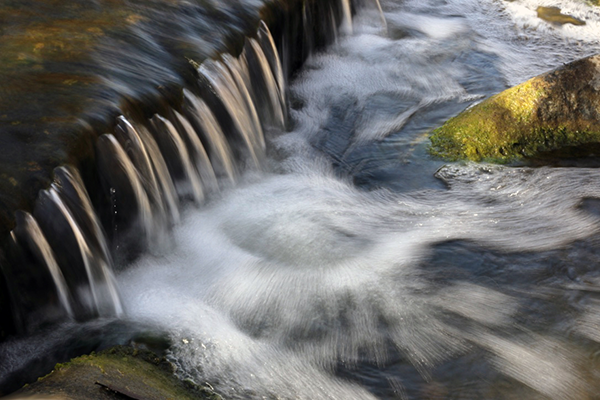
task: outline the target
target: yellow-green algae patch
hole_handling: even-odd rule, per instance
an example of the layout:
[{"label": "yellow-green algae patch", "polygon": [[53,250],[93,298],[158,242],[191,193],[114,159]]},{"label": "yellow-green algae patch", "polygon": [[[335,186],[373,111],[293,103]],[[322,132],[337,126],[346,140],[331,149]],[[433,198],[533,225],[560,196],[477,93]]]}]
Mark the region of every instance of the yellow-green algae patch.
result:
[{"label": "yellow-green algae patch", "polygon": [[122,346],[118,346],[105,351],[82,356],[63,364],[57,364],[51,373],[24,387],[14,395],[21,396],[45,396],[52,397],[56,396],[62,399],[87,399],[136,398],[152,400],[167,399],[181,400],[190,399],[222,399],[211,388],[198,386],[188,381],[183,383],[174,376],[174,366],[152,352]]},{"label": "yellow-green algae patch", "polygon": [[464,111],[434,131],[431,137],[430,151],[432,155],[451,160],[467,159],[474,161],[485,161],[505,163],[524,158],[536,157],[542,153],[567,148],[579,147],[600,142],[600,86],[595,84],[599,79],[600,56],[594,56],[574,62],[554,71],[541,75],[500,93]]},{"label": "yellow-green algae patch", "polygon": [[561,9],[557,7],[543,7],[541,6],[537,8],[537,16],[542,19],[553,24],[560,25],[568,24],[569,23],[575,25],[586,25],[586,22],[570,15],[564,14],[561,13]]}]

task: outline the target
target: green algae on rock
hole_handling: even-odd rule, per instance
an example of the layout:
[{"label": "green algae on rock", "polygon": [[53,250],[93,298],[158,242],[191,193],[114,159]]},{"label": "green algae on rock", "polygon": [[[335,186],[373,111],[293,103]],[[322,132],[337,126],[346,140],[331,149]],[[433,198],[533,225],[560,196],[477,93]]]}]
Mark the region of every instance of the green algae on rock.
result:
[{"label": "green algae on rock", "polygon": [[535,158],[546,152],[554,152],[569,148],[570,154],[585,154],[585,150],[592,145],[600,144],[600,54],[570,63],[550,72],[540,75],[491,97],[459,114],[434,131],[431,137],[430,154],[452,160],[468,159],[475,161],[487,161],[504,163],[526,158]]},{"label": "green algae on rock", "polygon": [[561,13],[561,9],[557,7],[543,7],[541,6],[536,9],[538,18],[539,18],[556,25],[563,25],[569,23],[575,25],[586,25],[586,22],[570,15],[564,14]]},{"label": "green algae on rock", "polygon": [[54,370],[46,376],[16,392],[17,399],[26,396],[45,396],[58,396],[62,399],[96,399],[127,398],[155,400],[164,399],[222,399],[211,388],[199,386],[189,381],[183,382],[175,378],[173,365],[150,351],[121,346],[117,346],[96,354],[86,355],[76,358],[65,364],[57,364]]}]

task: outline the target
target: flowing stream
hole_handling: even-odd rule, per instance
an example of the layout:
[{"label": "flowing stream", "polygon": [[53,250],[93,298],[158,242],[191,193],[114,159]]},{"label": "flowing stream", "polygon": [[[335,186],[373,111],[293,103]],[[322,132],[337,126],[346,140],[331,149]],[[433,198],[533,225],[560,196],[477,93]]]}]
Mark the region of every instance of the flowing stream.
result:
[{"label": "flowing stream", "polygon": [[[286,88],[266,36],[246,45],[259,63],[270,113],[255,105],[247,88],[252,72],[242,58],[203,63],[198,72],[217,89],[238,133],[243,162],[233,163],[237,150],[227,143],[217,120],[198,97],[185,93],[190,115],[153,116],[151,125],[168,133],[163,142],[153,139],[146,129],[121,120],[121,136],[104,135],[99,143],[119,176],[126,176],[150,249],[114,277],[105,267],[109,257],[103,242],[91,245],[103,249],[102,269],[88,273],[101,282],[99,291],[90,286],[98,315],[111,308],[111,316],[84,324],[70,322],[55,331],[78,336],[102,328],[104,336],[119,335],[123,321],[166,335],[172,343],[166,352],[181,378],[210,384],[226,398],[363,399],[375,398],[430,399],[594,399],[600,391],[600,239],[600,171],[583,162],[557,167],[498,166],[467,163],[445,163],[427,156],[428,132],[472,103],[550,69],[600,51],[600,8],[574,1],[420,0],[367,2],[352,20],[348,4],[334,42],[324,51],[312,54]],[[537,18],[537,5],[553,5],[587,22],[586,26],[553,26]],[[26,348],[50,349],[58,334],[2,348],[18,365]],[[198,123],[209,137],[207,149],[192,138]],[[177,159],[191,161],[173,165],[155,149],[167,146]],[[48,262],[58,285],[67,286],[54,261]],[[45,259],[52,257],[38,237],[31,239]],[[47,195],[58,203],[61,188],[55,187]],[[60,301],[70,314],[68,295],[61,291]],[[165,176],[178,174],[184,178],[174,186]],[[185,201],[181,209],[174,192]],[[114,300],[104,305],[98,296]],[[130,148],[120,148],[126,137]],[[270,119],[263,127],[258,118]]]}]

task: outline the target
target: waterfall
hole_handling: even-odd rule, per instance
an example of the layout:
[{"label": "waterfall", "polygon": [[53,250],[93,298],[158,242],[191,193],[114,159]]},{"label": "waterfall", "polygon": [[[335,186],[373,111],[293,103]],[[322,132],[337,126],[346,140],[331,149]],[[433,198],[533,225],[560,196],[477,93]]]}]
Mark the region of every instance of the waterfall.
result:
[{"label": "waterfall", "polygon": [[[78,170],[71,166],[55,168],[53,182],[48,189],[40,192],[34,214],[20,213],[17,219],[17,226],[12,232],[13,246],[25,256],[30,253],[36,263],[42,265],[51,279],[51,288],[43,289],[47,296],[57,298],[57,305],[68,318],[83,319],[98,316],[121,316],[124,312],[113,270],[145,250],[159,254],[169,247],[168,231],[180,218],[180,207],[190,201],[200,206],[211,194],[235,183],[244,168],[261,169],[264,162],[266,145],[264,130],[269,127],[284,128],[287,116],[285,75],[275,40],[266,24],[261,22],[254,38],[248,38],[241,54],[237,58],[225,53],[220,60],[206,60],[197,67],[199,87],[209,88],[213,96],[209,105],[204,97],[187,88],[182,89],[182,105],[154,113],[150,118],[117,116],[113,131],[104,133],[98,137],[96,145],[96,160],[102,199],[107,205],[107,210],[99,214],[88,193]],[[15,304],[30,304],[15,293]],[[115,253],[118,259],[116,267],[113,257]]]},{"label": "waterfall", "polygon": [[[149,245],[153,243],[153,232],[164,227],[159,218],[160,214],[152,212],[151,203],[138,171],[114,135],[110,134],[104,134],[99,139],[97,145],[99,155],[98,160],[100,169],[107,183],[111,196],[115,201],[114,215],[125,213],[131,215],[137,210],[138,223],[142,226],[142,231]],[[126,204],[129,202],[133,200],[133,204]]]},{"label": "waterfall", "polygon": [[[121,102],[112,104],[110,111],[99,119],[83,120],[93,135],[93,150],[80,159],[78,154],[69,154],[71,164],[55,168],[49,184],[39,192],[31,213],[18,212],[6,253],[6,261],[0,267],[8,292],[1,299],[7,302],[8,330],[0,325],[0,333],[23,335],[28,341],[34,335],[72,324],[84,328],[92,324],[129,323],[128,303],[124,302],[128,287],[119,287],[126,269],[144,254],[166,255],[177,245],[171,231],[190,210],[222,199],[221,190],[228,191],[245,177],[247,170],[254,179],[267,168],[266,155],[268,143],[288,127],[287,80],[313,52],[335,39],[344,13],[348,17],[343,24],[352,24],[348,9],[342,14],[343,1],[335,0],[328,4],[300,1],[290,10],[271,9],[275,14],[267,17],[271,25],[256,19],[257,29],[228,54],[211,53],[199,63],[189,60],[194,67],[176,89],[158,86],[158,97],[132,91],[120,92],[122,83],[107,77],[108,86],[119,94]],[[63,356],[51,355],[41,361],[22,354],[23,362],[14,365],[12,356],[0,363],[0,371],[12,371],[0,378],[0,395],[12,390],[48,371]],[[66,349],[63,354],[78,355],[82,347]],[[64,337],[63,344],[67,346],[72,337]],[[0,346],[1,359],[8,350]],[[130,66],[122,64],[115,68],[125,70]],[[289,25],[277,17],[289,19]]]},{"label": "waterfall", "polygon": [[[132,57],[130,70],[108,83],[120,95],[104,114],[90,110],[90,142],[69,146],[71,164],[56,168],[29,213],[18,212],[5,255],[0,253],[1,284],[21,335],[0,343],[0,396],[49,372],[54,364],[93,349],[123,343],[151,347],[156,334],[167,348],[165,358],[176,366],[176,376],[186,383],[206,383],[225,398],[365,399],[374,398],[594,398],[600,387],[595,359],[600,343],[600,277],[595,266],[600,259],[600,174],[598,168],[515,167],[443,162],[427,156],[427,132],[475,99],[493,94],[526,65],[538,69],[592,48],[559,42],[552,56],[547,50],[557,43],[545,31],[517,27],[502,10],[521,2],[447,0],[443,2],[356,0],[298,0],[289,9],[274,1],[261,14],[269,24],[253,20],[254,33],[217,45],[220,26],[210,26],[194,37],[198,19],[220,17],[237,28],[224,3],[205,11],[191,1],[172,5],[190,11],[184,30],[195,40],[178,42],[158,22],[156,29],[163,37],[144,48],[155,22],[135,29],[149,65],[159,71],[159,80]],[[152,86],[136,90],[121,81],[147,73]],[[182,44],[185,56],[171,50]],[[71,154],[86,149],[85,158]],[[100,341],[89,332],[100,331]]]},{"label": "waterfall", "polygon": [[70,299],[71,295],[61,270],[56,261],[52,250],[36,221],[31,214],[23,212],[17,216],[18,222],[17,227],[11,233],[12,238],[16,244],[30,247],[37,257],[41,258],[41,263],[47,267],[50,273],[62,306],[70,318],[74,317],[74,313],[70,304]]},{"label": "waterfall", "polygon": [[175,189],[168,173],[166,163],[160,152],[157,144],[148,132],[143,129],[135,129],[129,121],[123,116],[119,116],[115,134],[121,146],[125,148],[127,153],[132,161],[143,180],[144,187],[149,193],[154,205],[158,210],[159,214],[167,214],[171,222],[177,223],[179,219],[178,200],[174,195]]},{"label": "waterfall", "polygon": [[[38,289],[41,294],[49,290],[57,293],[62,308],[69,318],[87,318],[91,316],[120,316],[124,312],[113,272],[113,263],[103,230],[99,222],[86,190],[77,170],[70,167],[60,167],[55,170],[55,180],[49,189],[41,192],[38,199],[34,216],[28,213],[21,213],[17,219],[17,225],[11,233],[14,245],[22,251],[31,251],[38,263],[44,266],[50,274],[53,284],[51,290],[41,285]],[[30,271],[31,279],[39,272]]]},{"label": "waterfall", "polygon": [[352,34],[353,30],[352,15],[350,0],[342,0],[342,3],[343,17],[341,29],[342,33],[347,34]]},{"label": "waterfall", "polygon": [[169,156],[166,159],[172,176],[174,175],[180,178],[175,180],[177,191],[181,196],[191,196],[196,203],[201,203],[204,199],[204,189],[198,173],[193,166],[191,160],[188,149],[174,125],[167,119],[157,114],[150,120],[155,131],[160,144],[163,151],[168,151]]},{"label": "waterfall", "polygon": [[[143,254],[162,255],[172,250],[175,244],[171,229],[181,221],[184,208],[199,207],[222,196],[217,192],[230,188],[243,179],[246,171],[262,172],[266,165],[267,143],[287,127],[287,79],[313,51],[337,38],[337,28],[342,22],[342,2],[337,0],[324,6],[319,2],[301,2],[305,23],[289,9],[283,13],[299,30],[290,30],[284,22],[276,21],[273,32],[264,21],[257,21],[257,31],[242,43],[239,53],[214,55],[198,63],[189,59],[196,81],[180,86],[176,95],[165,91],[165,96],[146,101],[126,96],[109,123],[95,133],[94,156],[78,165],[65,165],[54,169],[52,184],[40,191],[32,213],[18,212],[9,247],[8,262],[0,266],[7,282],[12,331],[30,336],[41,326],[48,330],[67,320],[71,323],[102,323],[116,319],[127,321],[127,310],[121,301],[128,288],[119,287],[116,276]],[[0,392],[23,384],[37,376],[36,372],[53,365],[51,356],[34,368],[26,367],[28,361],[18,365],[20,379],[0,379]],[[298,54],[296,44],[304,50]],[[11,367],[0,362],[2,368]]]},{"label": "waterfall", "polygon": [[222,130],[213,113],[203,100],[188,91],[184,89],[184,96],[187,107],[196,125],[200,135],[204,137],[205,142],[208,143],[210,156],[213,166],[219,172],[219,175],[224,175],[230,183],[234,183],[237,175],[235,167],[235,164],[230,146]]},{"label": "waterfall", "polygon": [[259,168],[262,155],[264,149],[256,143],[263,142],[263,138],[257,138],[258,133],[254,117],[257,111],[248,109],[248,95],[247,90],[240,81],[239,73],[236,64],[231,57],[228,57],[230,68],[227,68],[223,62],[210,60],[206,61],[198,68],[198,72],[204,77],[222,102],[233,122],[235,129],[240,136],[250,157],[251,165],[255,168]]}]

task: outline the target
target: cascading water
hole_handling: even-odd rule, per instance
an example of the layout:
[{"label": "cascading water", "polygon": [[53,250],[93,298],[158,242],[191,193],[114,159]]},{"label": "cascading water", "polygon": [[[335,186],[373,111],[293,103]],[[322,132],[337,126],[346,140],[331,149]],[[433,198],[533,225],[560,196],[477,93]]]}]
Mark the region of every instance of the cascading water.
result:
[{"label": "cascading water", "polygon": [[224,175],[230,183],[234,183],[237,175],[232,153],[229,145],[221,128],[210,109],[203,100],[185,90],[184,91],[185,98],[188,103],[188,107],[193,116],[195,121],[199,128],[197,129],[204,135],[205,139],[209,146],[213,164],[218,170],[223,171],[218,175]]},{"label": "cascading water", "polygon": [[[71,295],[61,270],[56,261],[52,250],[35,219],[28,213],[24,213],[20,215],[18,224],[19,228],[10,233],[16,245],[31,247],[33,252],[40,258],[43,265],[47,266],[52,278],[53,283],[56,289],[61,305],[67,313],[69,317],[73,318],[74,314],[70,302]],[[20,242],[30,242],[26,244]]]},{"label": "cascading water", "polygon": [[155,206],[154,214],[169,217],[171,221],[175,223],[179,221],[178,201],[175,193],[175,189],[167,169],[166,164],[157,144],[147,132],[143,130],[136,130],[126,118],[119,116],[119,124],[115,132],[122,147],[124,146],[129,157],[132,161],[143,180],[145,190],[147,191]]},{"label": "cascading water", "polygon": [[239,74],[238,68],[240,68],[239,64],[231,58],[229,56],[226,61],[227,67],[223,62],[217,61],[208,61],[204,63],[199,67],[198,71],[209,83],[222,101],[228,113],[231,117],[235,128],[240,136],[251,158],[251,165],[256,168],[260,167],[260,162],[264,150],[262,146],[263,141],[261,128],[257,126],[257,120],[256,111],[250,101],[248,92]]},{"label": "cascading water", "polygon": [[[125,151],[121,146],[116,138],[111,134],[104,134],[99,139],[97,147],[100,155],[99,160],[99,165],[105,176],[112,195],[117,198],[115,208],[115,214],[124,212],[122,204],[126,204],[127,201],[131,203],[138,209],[137,216],[138,220],[142,227],[143,236],[145,235],[149,244],[153,242],[153,235],[156,225],[163,229],[166,228],[159,223],[155,223],[155,219],[161,219],[158,213],[153,213],[150,200],[140,176],[137,170]],[[127,214],[131,215],[133,210],[128,210]]]},{"label": "cascading water", "polygon": [[343,16],[341,31],[344,34],[352,34],[353,29],[352,18],[351,7],[350,0],[343,0],[342,4]]},{"label": "cascading water", "polygon": [[218,189],[218,182],[209,158],[197,134],[189,122],[182,115],[175,111],[174,113],[184,135],[190,149],[191,157],[194,168],[200,179],[202,186],[209,192],[214,191]]},{"label": "cascading water", "polygon": [[[115,132],[102,135],[97,143],[98,167],[104,190],[113,202],[108,227],[113,246],[145,237],[137,259],[113,279],[110,252],[79,177],[70,169],[57,170],[57,181],[39,201],[62,216],[54,228],[44,212],[22,216],[13,236],[37,262],[45,265],[55,287],[47,295],[66,313],[81,318],[73,298],[86,299],[97,314],[122,318],[168,334],[172,344],[167,353],[180,378],[209,383],[226,398],[557,398],[593,398],[600,388],[595,358],[600,349],[598,291],[600,173],[594,168],[535,168],[441,163],[426,156],[426,133],[468,104],[561,63],[600,49],[600,38],[587,28],[579,31],[523,22],[527,1],[378,1],[357,7],[344,0],[326,32],[342,33],[327,52],[313,53],[286,91],[286,75],[292,59],[283,42],[278,50],[266,24],[261,24],[256,39],[248,39],[240,56],[206,61],[197,66],[200,94],[185,89],[181,108],[160,112],[150,119],[119,117]],[[68,228],[79,252],[69,259],[48,232]],[[582,12],[593,27],[600,19],[589,6],[565,1],[565,9]],[[68,260],[85,267],[86,276],[68,276]],[[306,7],[301,10],[305,36],[315,16]],[[309,38],[302,44],[310,48],[316,41]]]},{"label": "cascading water", "polygon": [[151,120],[151,122],[157,132],[165,134],[167,140],[162,142],[161,148],[169,149],[171,154],[167,159],[172,161],[173,166],[171,170],[172,175],[179,176],[178,182],[182,182],[187,187],[178,189],[179,194],[184,197],[190,195],[195,202],[199,203],[204,200],[204,189],[198,173],[193,166],[187,147],[179,133],[171,122],[159,115],[155,115]]}]

